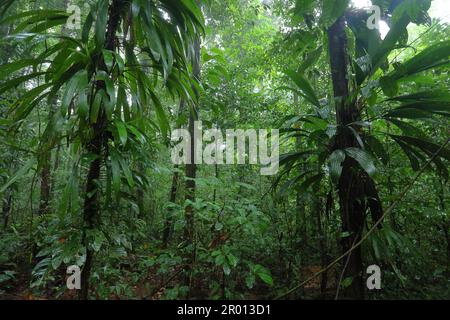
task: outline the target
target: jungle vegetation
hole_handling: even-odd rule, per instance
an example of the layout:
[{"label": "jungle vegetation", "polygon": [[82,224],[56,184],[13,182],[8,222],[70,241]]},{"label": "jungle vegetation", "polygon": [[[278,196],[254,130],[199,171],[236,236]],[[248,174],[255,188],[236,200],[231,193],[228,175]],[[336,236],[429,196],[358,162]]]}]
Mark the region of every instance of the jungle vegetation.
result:
[{"label": "jungle vegetation", "polygon": [[[368,0],[378,8],[384,29],[367,27],[373,13],[351,0],[15,0],[0,0],[0,197],[1,201],[0,260],[0,297],[6,299],[443,299],[450,299],[450,213],[449,206],[450,24],[429,15],[432,0]],[[204,128],[231,129],[278,129],[280,134],[279,172],[275,175],[260,175],[260,165],[173,164],[170,153],[175,143],[170,132],[183,127],[193,134],[195,121],[202,121]],[[381,290],[368,290],[366,269],[376,264],[382,272]],[[81,267],[81,290],[67,290],[68,265]],[[440,11],[450,11],[442,1]]]}]

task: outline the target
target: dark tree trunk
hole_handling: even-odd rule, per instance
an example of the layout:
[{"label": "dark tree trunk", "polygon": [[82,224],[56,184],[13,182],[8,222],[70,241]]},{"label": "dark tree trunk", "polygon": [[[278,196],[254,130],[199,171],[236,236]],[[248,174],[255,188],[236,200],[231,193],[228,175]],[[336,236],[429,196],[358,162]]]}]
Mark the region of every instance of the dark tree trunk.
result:
[{"label": "dark tree trunk", "polygon": [[[185,199],[191,202],[195,202],[195,192],[196,184],[195,182],[197,167],[195,163],[195,155],[196,151],[195,147],[194,130],[195,125],[194,123],[198,118],[198,105],[190,110],[188,130],[191,136],[191,159],[190,163],[186,164],[185,172],[186,180],[186,192]],[[195,261],[196,253],[194,241],[195,228],[194,223],[194,212],[192,204],[188,204],[185,209],[185,217],[184,238],[188,246],[192,244],[192,254],[187,265],[185,284],[190,289],[192,285],[192,268]],[[196,38],[194,41],[194,50],[193,75],[198,80],[200,76],[200,38]],[[199,96],[195,87],[192,89],[196,92],[197,104],[198,104]],[[187,298],[189,298],[189,289],[188,291]]]},{"label": "dark tree trunk", "polygon": [[[49,211],[49,207],[51,192],[51,151],[46,149],[42,157],[41,181],[40,188],[40,200],[38,212],[39,215],[46,215]],[[49,121],[51,121],[52,113],[54,112],[50,111],[49,116]]]},{"label": "dark tree trunk", "polygon": [[[446,240],[447,250],[447,273],[450,273],[450,231],[449,233],[450,227],[450,221],[444,214],[442,217],[442,223],[441,228],[444,234],[445,240]],[[446,212],[445,189],[445,182],[440,178],[439,177],[439,182],[440,188],[438,197],[439,199],[439,206],[443,214],[444,213]]]},{"label": "dark tree trunk", "polygon": [[[301,251],[305,251],[303,249],[307,244],[308,238],[307,234],[306,211],[305,202],[303,198],[303,192],[299,189],[296,193],[296,200],[297,222],[297,230],[296,230],[300,237],[301,241],[302,247],[300,247]],[[300,136],[296,137],[296,144],[297,150],[301,150],[301,144],[302,140]],[[294,105],[298,108],[299,99],[298,94],[294,92]],[[306,171],[306,162],[304,162],[302,166],[299,166],[299,175]],[[302,261],[305,259],[301,259]]]},{"label": "dark tree trunk", "polygon": [[[84,229],[83,240],[86,250],[86,260],[81,275],[81,283],[80,298],[84,300],[89,299],[89,283],[91,270],[93,262],[93,253],[86,237],[86,231],[91,230],[98,226],[100,217],[99,213],[100,203],[99,181],[102,164],[107,156],[107,151],[103,149],[107,143],[106,131],[107,121],[104,108],[102,108],[98,116],[96,123],[92,125],[93,137],[90,142],[86,147],[89,152],[96,156],[96,157],[90,164],[86,181],[84,205],[83,211]],[[105,40],[105,49],[112,51],[116,50],[116,38],[115,36],[121,21],[121,14],[124,10],[128,6],[129,2],[125,0],[113,0],[109,7],[108,14],[108,19]],[[96,85],[96,89],[105,88],[105,81],[97,81]],[[102,61],[99,68],[107,72],[106,64]]]},{"label": "dark tree trunk", "polygon": [[[326,267],[328,262],[327,255],[326,235],[326,231],[323,225],[323,221],[322,202],[318,195],[314,201],[315,213],[317,221],[317,225],[319,238],[320,258],[321,262],[321,267],[324,268]],[[326,271],[321,274],[321,281],[320,290],[322,298],[326,297],[325,296],[328,282],[328,272]],[[317,195],[318,190],[316,190]]]},{"label": "dark tree trunk", "polygon": [[[86,183],[84,207],[83,217],[84,223],[84,229],[83,240],[86,250],[86,260],[81,275],[81,285],[80,298],[84,300],[88,299],[89,295],[89,282],[93,259],[93,253],[89,245],[89,242],[86,238],[86,230],[92,230],[96,224],[97,225],[96,221],[99,217],[99,197],[98,186],[100,175],[102,159],[101,154],[103,139],[103,134],[99,134],[100,132],[96,133],[100,135],[92,141],[89,151],[97,156],[97,158],[91,162]],[[101,131],[98,127],[97,130]]]},{"label": "dark tree trunk", "polygon": [[[173,232],[173,210],[170,206],[167,211],[167,216],[165,222],[163,233],[163,247],[167,247]],[[174,172],[172,178],[172,183],[169,197],[169,201],[172,205],[176,203],[176,199],[178,187],[179,179],[179,165],[174,165]]]},{"label": "dark tree trunk", "polygon": [[[142,220],[145,220],[146,216],[145,212],[146,213],[144,201],[144,189],[141,187],[140,186],[137,190],[136,198],[138,207],[138,218]],[[144,173],[144,168],[142,162],[139,162],[137,169],[140,175],[143,175]]]},{"label": "dark tree trunk", "polygon": [[[167,247],[168,244],[172,236],[173,230],[173,209],[168,207],[166,219],[164,225],[162,241],[163,241],[163,247]],[[179,165],[175,164],[174,167],[174,172],[172,178],[172,183],[169,196],[169,201],[171,204],[175,204],[178,190],[179,178]],[[178,113],[179,115],[183,114],[185,107],[185,101],[181,98]]]},{"label": "dark tree trunk", "polygon": [[3,223],[3,229],[6,230],[8,224],[9,218],[11,211],[12,198],[12,194],[11,190],[8,189],[5,193],[5,195],[3,199],[2,213]]},{"label": "dark tree trunk", "polygon": [[[189,121],[188,130],[191,136],[191,162],[186,165],[185,173],[186,175],[186,200],[193,202],[195,201],[195,179],[196,175],[197,167],[195,163],[195,155],[196,151],[195,147],[194,130],[195,122],[198,118],[198,106],[194,106],[190,111],[189,116]],[[185,216],[186,224],[184,232],[185,239],[188,243],[192,243],[194,230],[194,224],[193,209],[192,205],[187,205],[185,211]],[[195,53],[193,65],[193,76],[198,80],[200,76],[200,40],[198,37],[194,42],[194,47]],[[197,95],[198,100],[198,93],[195,88],[193,88]]]},{"label": "dark tree trunk", "polygon": [[[350,101],[348,77],[347,71],[348,65],[347,40],[345,29],[345,22],[344,17],[340,17],[328,30],[329,48],[330,60],[332,79],[336,108],[336,115],[338,127],[338,133],[336,139],[336,149],[343,149],[358,146],[353,135],[347,126],[351,123],[359,119],[359,112],[354,101]],[[363,226],[365,208],[362,193],[364,187],[360,178],[358,164],[352,159],[347,157],[343,164],[343,169],[338,184],[338,188],[341,218],[343,231],[351,234],[343,239],[342,243],[344,252],[350,249],[354,243],[360,240]],[[362,274],[363,266],[360,246],[358,247],[350,254],[348,265],[344,273],[345,278],[352,277],[352,284],[345,290],[344,294],[345,298],[362,299],[364,295]]]},{"label": "dark tree trunk", "polygon": [[[196,187],[195,180],[197,168],[196,164],[194,163],[195,159],[195,153],[194,124],[197,118],[196,110],[191,110],[189,118],[189,124],[188,129],[191,136],[191,163],[186,164],[185,172],[186,178],[186,194],[185,198],[191,202],[195,202],[195,189]],[[194,228],[193,205],[188,204],[185,209],[185,220],[184,237],[188,244],[192,243],[193,239]]]}]

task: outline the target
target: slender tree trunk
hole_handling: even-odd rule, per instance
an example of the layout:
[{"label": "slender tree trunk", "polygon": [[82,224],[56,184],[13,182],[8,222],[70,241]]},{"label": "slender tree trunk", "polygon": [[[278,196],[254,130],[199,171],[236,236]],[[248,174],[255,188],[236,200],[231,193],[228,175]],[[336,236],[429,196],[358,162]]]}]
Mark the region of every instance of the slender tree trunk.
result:
[{"label": "slender tree trunk", "polygon": [[[326,230],[323,225],[323,221],[324,219],[322,202],[319,196],[315,200],[315,212],[317,220],[319,240],[320,255],[321,263],[321,267],[324,268],[328,265],[328,258],[327,247],[326,243],[327,239]],[[328,282],[328,271],[324,271],[321,276],[321,281],[320,290],[322,298],[326,297],[325,296]]]},{"label": "slender tree trunk", "polygon": [[[167,216],[165,222],[163,233],[163,247],[167,247],[173,232],[173,208],[169,207],[167,211]],[[179,165],[174,165],[174,172],[172,178],[172,183],[169,198],[169,203],[174,204],[176,203],[176,199],[178,187],[179,179]]]},{"label": "slender tree trunk", "polygon": [[[49,213],[49,206],[51,194],[51,150],[45,149],[41,159],[42,166],[41,171],[40,177],[41,182],[40,187],[40,200],[38,212],[39,215],[44,215]],[[56,106],[55,107],[56,101],[56,97],[51,101],[48,116],[48,123],[50,124],[54,115],[55,110]],[[48,145],[44,145],[44,148],[48,148]]]},{"label": "slender tree trunk", "polygon": [[[447,248],[447,273],[450,273],[450,231],[449,233],[450,227],[450,221],[444,214],[442,217],[442,227],[441,227],[445,237]],[[443,179],[439,178],[439,182],[440,188],[438,197],[439,199],[439,206],[443,214],[446,212],[445,197],[445,183],[441,180]]]},{"label": "slender tree trunk", "polygon": [[[196,164],[194,163],[196,150],[195,146],[194,131],[195,122],[198,118],[198,106],[194,106],[191,110],[189,114],[189,121],[188,130],[190,134],[191,138],[191,163],[186,164],[185,174],[187,179],[186,182],[186,200],[193,202],[195,201],[195,180],[197,168]],[[185,218],[186,222],[185,233],[185,238],[189,244],[193,241],[194,224],[193,209],[192,205],[187,205],[185,211]],[[200,76],[200,38],[195,39],[194,48],[195,55],[193,65],[193,76],[198,80]],[[195,88],[194,89],[197,95],[197,99],[199,98]]]},{"label": "slender tree trunk", "polygon": [[[296,198],[297,222],[297,227],[298,227],[297,231],[300,235],[301,242],[304,246],[303,247],[307,244],[308,237],[307,233],[306,212],[305,202],[303,198],[302,191],[297,190],[296,194]],[[296,144],[297,150],[301,150],[301,137],[297,136],[296,139]],[[298,94],[294,92],[294,105],[298,107],[299,99]],[[302,174],[306,169],[306,162],[304,162],[302,166],[299,166],[299,174]],[[299,248],[302,249],[304,248]]]},{"label": "slender tree trunk", "polygon": [[[189,119],[189,132],[191,136],[191,163],[186,164],[185,174],[186,176],[186,194],[185,198],[191,202],[195,202],[195,189],[196,187],[195,180],[197,168],[196,164],[194,162],[195,158],[194,123],[197,120],[196,111],[192,110],[190,114]],[[185,240],[190,244],[193,240],[194,227],[193,206],[190,204],[188,204],[185,209],[185,225],[184,232]]]},{"label": "slender tree trunk", "polygon": [[[52,177],[51,162],[52,154],[51,150],[44,150],[41,161],[42,167],[40,176],[41,180],[40,191],[40,199],[38,213],[39,215],[43,215],[49,213],[49,204],[51,199],[52,183]],[[57,96],[54,97],[50,103],[50,106],[48,116],[48,123],[50,123],[56,111]],[[61,29],[61,34],[65,34],[67,31],[66,25],[63,25]],[[63,7],[65,10],[68,6],[68,0],[63,0]],[[60,148],[58,145],[58,154]],[[59,157],[59,154],[56,156]]]},{"label": "slender tree trunk", "polygon": [[[144,220],[146,216],[145,214],[144,195],[144,189],[139,187],[137,190],[137,194],[136,196],[138,208],[138,218],[142,220]],[[140,162],[139,161],[137,168],[138,172],[142,175],[144,172],[144,168],[142,163]]]},{"label": "slender tree trunk", "polygon": [[47,151],[46,153],[41,173],[41,179],[40,198],[40,202],[38,211],[39,215],[44,215],[49,212],[50,192],[50,174],[51,176],[50,165],[51,153]]},{"label": "slender tree trunk", "polygon": [[[342,15],[328,30],[329,50],[332,79],[336,108],[336,115],[338,127],[338,133],[336,139],[336,148],[341,149],[358,146],[351,132],[346,126],[359,119],[359,112],[354,102],[350,101],[347,69],[348,67],[347,40],[345,29],[345,21]],[[338,185],[341,218],[343,231],[351,234],[343,239],[342,243],[344,252],[351,248],[353,244],[361,238],[364,216],[364,200],[361,193],[365,188],[361,183],[357,163],[352,159],[347,157],[343,164],[343,168]],[[362,299],[364,294],[362,274],[363,266],[361,248],[357,247],[350,255],[349,262],[344,274],[345,278],[352,277],[352,284],[345,290],[344,294],[345,298]]]},{"label": "slender tree trunk", "polygon": [[2,216],[3,220],[3,229],[6,230],[8,224],[9,218],[11,212],[12,196],[12,192],[9,188],[5,193],[5,195],[3,199]]},{"label": "slender tree trunk", "polygon": [[[45,166],[42,171],[41,176],[41,204],[43,199],[47,204],[45,212],[42,212],[40,207],[40,214],[48,213],[48,203],[50,202],[52,193],[54,192],[56,178],[55,175],[59,167],[60,162],[60,158],[61,144],[58,144],[54,156],[53,171],[51,165],[51,152],[45,156],[48,161],[44,164]],[[56,95],[51,104],[50,108],[49,117],[50,122],[57,109],[57,98]],[[48,192],[42,192],[45,188],[42,182],[48,171]],[[68,31],[65,24],[61,27],[61,34],[65,35]],[[69,5],[69,0],[64,0],[62,6],[65,11]],[[47,201],[44,200],[47,199]]]},{"label": "slender tree trunk", "polygon": [[[166,248],[171,238],[173,231],[173,210],[170,206],[167,211],[166,219],[164,225],[162,241],[163,241],[163,247]],[[171,204],[175,204],[178,190],[179,178],[179,165],[175,164],[174,167],[174,172],[172,178],[172,183],[169,196],[169,201]],[[184,111],[185,107],[185,103],[184,99],[181,99],[179,108],[178,113],[180,116]]]},{"label": "slender tree trunk", "polygon": [[[219,179],[219,168],[217,163],[216,162],[214,167],[215,169],[215,178],[218,179]],[[217,192],[217,188],[215,187],[214,186],[213,195],[213,203],[217,202],[216,201]]]},{"label": "slender tree trunk", "polygon": [[[195,182],[197,167],[195,163],[195,155],[196,151],[194,133],[195,122],[198,118],[198,105],[190,109],[188,130],[191,137],[191,162],[187,164],[185,169],[186,183],[186,192],[185,199],[192,203],[195,202],[195,190],[196,186]],[[192,268],[196,258],[196,253],[194,239],[195,232],[194,219],[194,212],[192,204],[188,204],[185,209],[185,221],[184,236],[187,246],[192,245],[192,256],[188,264],[186,275],[185,283],[187,287],[191,288],[192,284]],[[200,38],[197,37],[194,41],[194,49],[193,76],[198,80],[200,76]],[[194,89],[197,95],[197,105],[199,100],[198,92]],[[189,289],[187,298],[189,298]]]},{"label": "slender tree trunk", "polygon": [[[93,262],[93,252],[89,245],[86,235],[88,230],[92,230],[99,224],[100,214],[99,210],[100,206],[100,194],[98,185],[101,171],[102,164],[107,156],[107,152],[104,147],[107,143],[106,130],[107,120],[104,108],[101,108],[96,123],[92,125],[93,137],[90,142],[86,147],[89,152],[97,157],[90,164],[86,181],[84,205],[83,212],[84,227],[83,242],[86,249],[86,260],[81,275],[81,283],[80,298],[86,300],[89,296],[89,283],[91,270]],[[105,40],[105,49],[112,51],[116,49],[115,36],[121,21],[121,14],[129,3],[125,0],[113,0],[109,7],[108,14],[108,19]],[[105,88],[105,81],[97,81],[96,85],[96,89]],[[108,72],[104,61],[100,63],[100,69],[106,72]]]}]

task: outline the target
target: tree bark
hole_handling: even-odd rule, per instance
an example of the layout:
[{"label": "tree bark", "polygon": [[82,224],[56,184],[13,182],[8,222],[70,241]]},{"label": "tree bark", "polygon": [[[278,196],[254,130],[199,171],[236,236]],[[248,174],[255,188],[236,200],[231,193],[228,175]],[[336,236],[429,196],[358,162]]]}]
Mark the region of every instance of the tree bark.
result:
[{"label": "tree bark", "polygon": [[[165,222],[163,233],[163,246],[166,248],[169,242],[173,232],[173,210],[172,208],[168,208],[167,216]],[[170,191],[169,199],[169,203],[174,204],[176,203],[176,199],[178,187],[179,175],[179,165],[174,165],[174,172],[172,178],[172,183]]]},{"label": "tree bark", "polygon": [[[445,240],[446,240],[447,250],[447,265],[446,270],[450,275],[450,231],[449,233],[450,227],[450,221],[444,214],[442,217],[442,223],[441,228],[444,234]],[[438,196],[439,200],[439,206],[443,214],[444,213],[446,212],[445,197],[445,181],[442,180],[444,179],[439,178],[439,184],[440,188]]]},{"label": "tree bark", "polygon": [[[303,198],[303,194],[301,190],[297,190],[296,195],[296,200],[297,222],[297,232],[300,236],[302,247],[299,248],[302,252],[308,241],[307,222],[305,201]],[[304,161],[303,165],[299,167],[298,173],[301,174],[307,170],[306,166],[306,162]],[[301,150],[301,141],[302,141],[299,135],[296,139],[296,144],[297,150]],[[294,104],[297,108],[299,102],[299,98],[298,94],[294,91]]]},{"label": "tree bark", "polygon": [[[173,230],[173,208],[168,208],[166,217],[164,225],[162,241],[163,241],[163,247],[166,248],[172,236]],[[179,165],[175,164],[174,167],[174,172],[172,178],[172,183],[169,196],[169,201],[171,204],[175,204],[178,190],[179,178]],[[180,102],[178,113],[180,116],[184,111],[185,107],[185,103],[184,99],[181,99]]]},{"label": "tree bark", "polygon": [[5,193],[5,195],[3,199],[2,213],[3,223],[3,229],[6,230],[8,223],[11,210],[12,198],[12,191],[9,189],[7,189]]},{"label": "tree bark", "polygon": [[40,200],[39,207],[38,211],[39,215],[44,215],[49,212],[50,192],[50,165],[51,153],[47,151],[44,157],[44,161],[41,173],[41,177]]},{"label": "tree bark", "polygon": [[[186,189],[185,200],[192,203],[195,202],[195,192],[196,184],[195,182],[197,167],[195,163],[195,155],[196,151],[194,133],[195,122],[198,118],[198,106],[199,96],[195,86],[193,89],[197,96],[197,106],[195,106],[190,110],[188,130],[191,137],[190,141],[191,147],[191,162],[186,164],[185,172],[186,180]],[[192,267],[195,261],[196,253],[194,241],[195,228],[194,221],[194,212],[192,204],[188,204],[185,209],[185,217],[184,238],[187,245],[192,245],[192,255],[187,265],[185,284],[190,289],[192,285]],[[193,73],[194,78],[199,79],[200,75],[200,39],[198,36],[194,41],[194,50]],[[187,297],[189,299],[189,289]]]},{"label": "tree bark", "polygon": [[[197,168],[195,161],[195,151],[196,153],[194,134],[194,123],[198,118],[198,105],[190,109],[188,130],[191,137],[190,145],[191,143],[191,159],[190,163],[186,164],[185,175],[186,173],[186,200],[193,202],[195,201],[195,180]],[[194,224],[193,209],[192,205],[187,205],[185,211],[185,216],[186,224],[184,232],[185,236],[185,240],[189,243],[192,243],[193,238]],[[194,45],[194,52],[195,54],[193,64],[193,74],[194,78],[199,79],[200,75],[200,39],[196,37]],[[194,87],[198,100],[198,93]]]},{"label": "tree bark", "polygon": [[[359,119],[359,112],[354,101],[350,101],[349,92],[348,74],[347,72],[348,66],[347,39],[345,31],[345,21],[342,15],[328,30],[329,50],[331,71],[333,88],[336,107],[336,116],[338,128],[338,132],[336,138],[336,149],[345,149],[349,147],[359,147],[347,125]],[[352,159],[347,157],[344,161],[343,168],[338,184],[338,190],[340,206],[340,211],[343,231],[351,234],[342,240],[343,251],[345,252],[351,248],[361,237],[365,210],[361,193],[364,187],[361,183],[358,166],[356,162]],[[363,265],[362,261],[361,248],[357,247],[350,255],[348,264],[344,274],[345,278],[352,277],[352,283],[344,292],[345,298],[362,299],[364,296],[363,282],[362,275]]]},{"label": "tree bark", "polygon": [[[90,164],[85,187],[85,195],[83,212],[84,228],[83,240],[86,250],[86,260],[81,275],[81,283],[80,298],[84,300],[89,299],[89,283],[91,270],[93,262],[93,253],[90,247],[86,235],[86,231],[91,230],[98,226],[99,220],[100,196],[98,187],[102,164],[107,156],[107,151],[103,149],[107,143],[106,129],[107,125],[107,120],[104,108],[101,108],[96,123],[92,124],[93,137],[86,147],[89,152],[96,156],[96,157]],[[116,49],[115,36],[121,21],[121,13],[130,3],[125,0],[113,0],[108,9],[108,18],[105,41],[105,49],[112,51]],[[105,81],[96,81],[96,89],[105,88]],[[99,69],[108,72],[105,64],[103,60],[99,65]]]}]

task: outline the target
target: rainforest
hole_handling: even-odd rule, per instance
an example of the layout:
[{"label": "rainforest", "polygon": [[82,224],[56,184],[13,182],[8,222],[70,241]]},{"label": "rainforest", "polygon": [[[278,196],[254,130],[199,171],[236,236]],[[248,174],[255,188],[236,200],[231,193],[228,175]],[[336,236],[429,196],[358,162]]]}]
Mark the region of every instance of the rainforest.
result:
[{"label": "rainforest", "polygon": [[[450,132],[450,2],[441,0],[0,0],[0,300],[450,300],[450,213],[449,190]],[[205,305],[182,304],[181,311],[192,310],[215,310]]]}]

